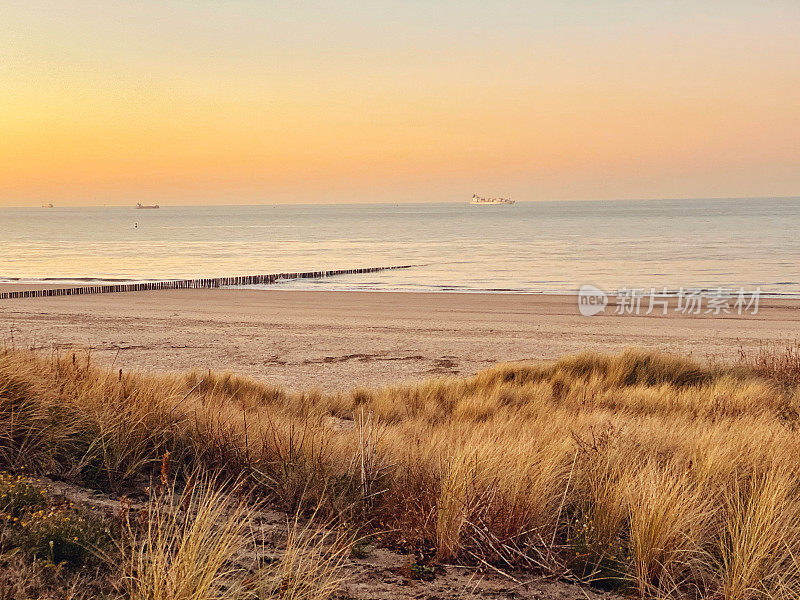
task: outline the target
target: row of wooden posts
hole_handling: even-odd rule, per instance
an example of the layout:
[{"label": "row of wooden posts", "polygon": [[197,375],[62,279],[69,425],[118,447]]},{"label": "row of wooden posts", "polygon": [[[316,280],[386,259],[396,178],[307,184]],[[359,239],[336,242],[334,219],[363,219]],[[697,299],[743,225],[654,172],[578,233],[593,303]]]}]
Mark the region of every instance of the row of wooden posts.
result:
[{"label": "row of wooden posts", "polygon": [[317,278],[348,274],[371,273],[380,271],[409,268],[414,265],[395,266],[299,272],[228,277],[162,281],[120,284],[98,285],[91,285],[68,288],[37,289],[0,292],[0,300],[5,299],[62,296],[157,290],[215,288],[227,286],[240,286],[264,284],[270,284],[283,280]]}]

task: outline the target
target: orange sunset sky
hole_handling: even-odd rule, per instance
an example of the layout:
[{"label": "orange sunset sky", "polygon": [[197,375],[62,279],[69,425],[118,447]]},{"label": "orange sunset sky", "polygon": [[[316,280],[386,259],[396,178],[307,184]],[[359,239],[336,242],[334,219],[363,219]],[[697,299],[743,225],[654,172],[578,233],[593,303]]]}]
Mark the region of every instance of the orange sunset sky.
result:
[{"label": "orange sunset sky", "polygon": [[509,194],[519,200],[773,196],[800,195],[800,1],[729,1],[401,2],[341,3],[194,0],[190,2],[12,1],[0,8],[0,206],[128,204],[141,200],[173,204],[224,204],[314,202],[465,201],[474,192],[490,195]]}]

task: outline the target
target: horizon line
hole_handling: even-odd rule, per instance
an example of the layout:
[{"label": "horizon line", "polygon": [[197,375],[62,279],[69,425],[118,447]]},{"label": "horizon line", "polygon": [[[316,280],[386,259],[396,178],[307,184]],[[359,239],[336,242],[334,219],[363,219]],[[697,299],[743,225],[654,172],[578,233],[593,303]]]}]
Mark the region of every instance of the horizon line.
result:
[{"label": "horizon line", "polygon": [[[400,205],[439,204],[469,204],[469,200],[455,200],[419,201],[415,200],[401,201],[379,201],[327,202],[261,202],[239,203],[168,204],[164,205],[159,204],[159,208],[192,208],[215,207],[290,206],[348,206],[371,205]],[[719,200],[723,201],[746,200],[800,200],[800,195],[782,195],[778,196],[694,196],[672,197],[618,198],[543,200],[516,200],[516,203],[530,204],[537,203],[592,203],[615,202],[647,202],[693,200]],[[53,208],[127,208],[136,209],[136,202],[131,203],[87,204],[53,204]],[[24,205],[0,205],[0,209],[35,209],[50,208],[43,205]],[[164,202],[162,201],[146,200],[150,202]]]}]

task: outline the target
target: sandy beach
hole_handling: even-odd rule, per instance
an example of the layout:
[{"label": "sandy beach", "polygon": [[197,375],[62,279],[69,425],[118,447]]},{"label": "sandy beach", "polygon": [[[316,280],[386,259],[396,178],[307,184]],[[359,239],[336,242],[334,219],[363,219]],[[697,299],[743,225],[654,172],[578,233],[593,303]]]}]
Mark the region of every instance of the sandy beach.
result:
[{"label": "sandy beach", "polygon": [[[588,349],[612,352],[631,345],[708,358],[736,359],[741,348],[749,349],[774,340],[796,340],[800,332],[800,300],[762,299],[758,314],[685,316],[670,309],[668,316],[614,316],[614,300],[603,314],[588,318],[579,315],[575,296],[498,294],[402,293],[213,289],[162,291],[0,301],[0,338],[7,344],[45,349],[79,346],[90,348],[94,359],[116,368],[161,371],[198,369],[231,370],[292,389],[344,390],[359,386],[376,386],[443,375],[467,375],[501,361],[549,358]],[[2,289],[20,289],[17,285],[5,284]]]}]

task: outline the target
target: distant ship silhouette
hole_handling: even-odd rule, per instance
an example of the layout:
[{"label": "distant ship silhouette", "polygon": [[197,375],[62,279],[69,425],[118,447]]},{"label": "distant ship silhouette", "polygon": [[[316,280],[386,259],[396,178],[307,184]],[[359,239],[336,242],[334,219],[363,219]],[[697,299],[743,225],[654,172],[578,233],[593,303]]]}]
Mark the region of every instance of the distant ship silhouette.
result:
[{"label": "distant ship silhouette", "polygon": [[499,197],[497,198],[489,198],[481,197],[476,194],[474,194],[469,204],[478,205],[511,205],[515,204],[515,201],[508,198]]}]

